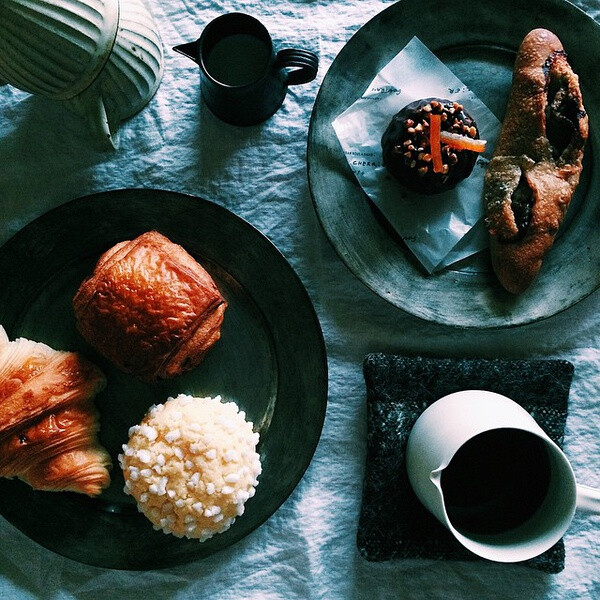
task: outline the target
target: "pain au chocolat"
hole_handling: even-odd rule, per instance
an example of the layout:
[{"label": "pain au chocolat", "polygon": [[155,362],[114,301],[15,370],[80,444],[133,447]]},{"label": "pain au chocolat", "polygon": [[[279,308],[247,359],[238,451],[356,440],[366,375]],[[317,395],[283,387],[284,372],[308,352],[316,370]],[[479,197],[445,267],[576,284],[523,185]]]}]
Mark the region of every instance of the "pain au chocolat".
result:
[{"label": "pain au chocolat", "polygon": [[220,329],[227,304],[208,272],[184,249],[156,231],[150,231],[132,240],[118,243],[101,256],[91,276],[82,283],[73,300],[77,326],[82,335],[91,345],[123,371],[147,381],[174,377],[198,365],[208,351],[220,337]]},{"label": "pain au chocolat", "polygon": [[544,29],[535,29],[524,38],[517,54],[511,90],[499,140],[486,172],[484,193],[492,262],[495,273],[505,289],[514,294],[523,293],[538,275],[544,257],[552,245],[580,178],[584,146],[588,135],[588,118],[583,104],[578,77],[572,70],[560,40],[552,33]]},{"label": "pain au chocolat", "polygon": [[109,469],[111,462],[109,455],[100,445],[97,439],[99,420],[93,401],[94,396],[104,388],[106,382],[103,374],[97,367],[74,352],[58,351],[42,343],[22,338],[10,342],[4,330],[0,325],[0,476],[9,478],[18,477],[39,491],[70,491],[96,496],[110,483]]}]

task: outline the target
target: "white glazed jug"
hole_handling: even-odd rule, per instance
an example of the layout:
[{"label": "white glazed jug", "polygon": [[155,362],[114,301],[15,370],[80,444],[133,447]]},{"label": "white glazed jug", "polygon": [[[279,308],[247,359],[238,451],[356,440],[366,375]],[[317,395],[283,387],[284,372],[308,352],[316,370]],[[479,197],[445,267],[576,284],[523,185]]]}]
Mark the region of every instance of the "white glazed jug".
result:
[{"label": "white glazed jug", "polygon": [[85,119],[101,148],[118,148],[118,129],[121,121],[135,114],[147,104],[159,86],[163,70],[163,49],[155,23],[141,0],[1,0],[0,5],[0,84],[10,84],[25,91],[62,102]]},{"label": "white glazed jug", "polygon": [[[449,530],[460,543],[477,555],[499,562],[517,562],[535,557],[552,547],[566,532],[577,508],[600,514],[600,490],[577,484],[570,463],[562,451],[547,435],[528,412],[515,402],[499,394],[478,390],[468,390],[448,395],[431,404],[416,421],[408,440],[406,452],[406,465],[410,482],[418,498]],[[450,471],[455,457],[473,441],[479,441],[475,453],[471,453],[468,464],[472,471],[465,470],[460,481],[468,481],[469,476],[478,477],[492,483],[494,474],[485,473],[484,457],[486,453],[485,441],[491,439],[490,434],[513,441],[515,435],[537,445],[547,471],[547,481],[531,514],[522,522],[498,531],[470,528],[456,517],[460,512],[452,512],[449,506],[450,487],[445,487],[444,478]],[[508,476],[522,464],[531,463],[532,470],[543,465],[535,463],[535,452],[524,452],[508,466]],[[500,503],[491,498],[484,501],[489,505],[478,515],[491,516]],[[517,496],[507,511],[518,510],[521,497]],[[518,491],[525,499],[529,481],[525,481]],[[468,511],[473,510],[467,497],[463,502]],[[501,457],[492,456],[493,461],[496,465]]]}]

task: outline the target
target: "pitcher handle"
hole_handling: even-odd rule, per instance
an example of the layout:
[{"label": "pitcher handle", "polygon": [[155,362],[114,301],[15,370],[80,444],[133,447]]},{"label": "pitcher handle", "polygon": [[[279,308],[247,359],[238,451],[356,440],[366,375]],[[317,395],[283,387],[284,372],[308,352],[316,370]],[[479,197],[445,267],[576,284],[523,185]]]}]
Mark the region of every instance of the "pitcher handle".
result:
[{"label": "pitcher handle", "polygon": [[276,57],[275,66],[281,69],[286,68],[293,69],[288,74],[286,84],[293,85],[307,83],[315,79],[318,69],[318,56],[309,51],[298,49],[283,49],[278,52]]},{"label": "pitcher handle", "polygon": [[581,510],[583,512],[595,514],[600,514],[600,489],[595,488],[577,483],[577,510]]}]

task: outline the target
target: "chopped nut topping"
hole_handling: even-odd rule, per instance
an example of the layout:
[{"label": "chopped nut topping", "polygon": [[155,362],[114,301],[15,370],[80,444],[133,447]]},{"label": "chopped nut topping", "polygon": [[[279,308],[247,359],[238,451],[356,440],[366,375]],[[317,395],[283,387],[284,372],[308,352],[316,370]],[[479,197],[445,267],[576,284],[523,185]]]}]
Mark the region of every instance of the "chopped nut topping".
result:
[{"label": "chopped nut topping", "polygon": [[[404,168],[412,170],[421,177],[439,173],[445,179],[451,170],[461,159],[462,150],[479,151],[471,147],[471,141],[476,141],[478,133],[473,121],[461,113],[463,107],[460,103],[434,100],[430,100],[427,104],[421,107],[402,122],[403,138],[393,149],[394,154],[398,155],[403,154],[401,160],[404,164]],[[440,123],[439,142],[439,147],[435,160],[431,148],[431,120],[433,116]],[[470,138],[465,147],[457,146],[455,140],[462,138]],[[447,135],[455,136],[449,140]],[[445,134],[447,139],[442,139]]]}]

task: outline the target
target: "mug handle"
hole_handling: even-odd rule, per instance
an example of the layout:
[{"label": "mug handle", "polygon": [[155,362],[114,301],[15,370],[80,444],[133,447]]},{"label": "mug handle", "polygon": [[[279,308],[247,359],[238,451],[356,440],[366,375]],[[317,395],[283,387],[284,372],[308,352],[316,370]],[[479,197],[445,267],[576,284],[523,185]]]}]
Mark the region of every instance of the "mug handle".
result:
[{"label": "mug handle", "polygon": [[275,68],[280,69],[288,68],[295,69],[288,72],[286,84],[293,85],[307,83],[315,79],[318,69],[318,56],[309,51],[298,49],[283,49],[278,52],[275,61]]},{"label": "mug handle", "polygon": [[585,485],[577,484],[577,510],[584,512],[595,514],[600,514],[600,489],[593,488]]}]

